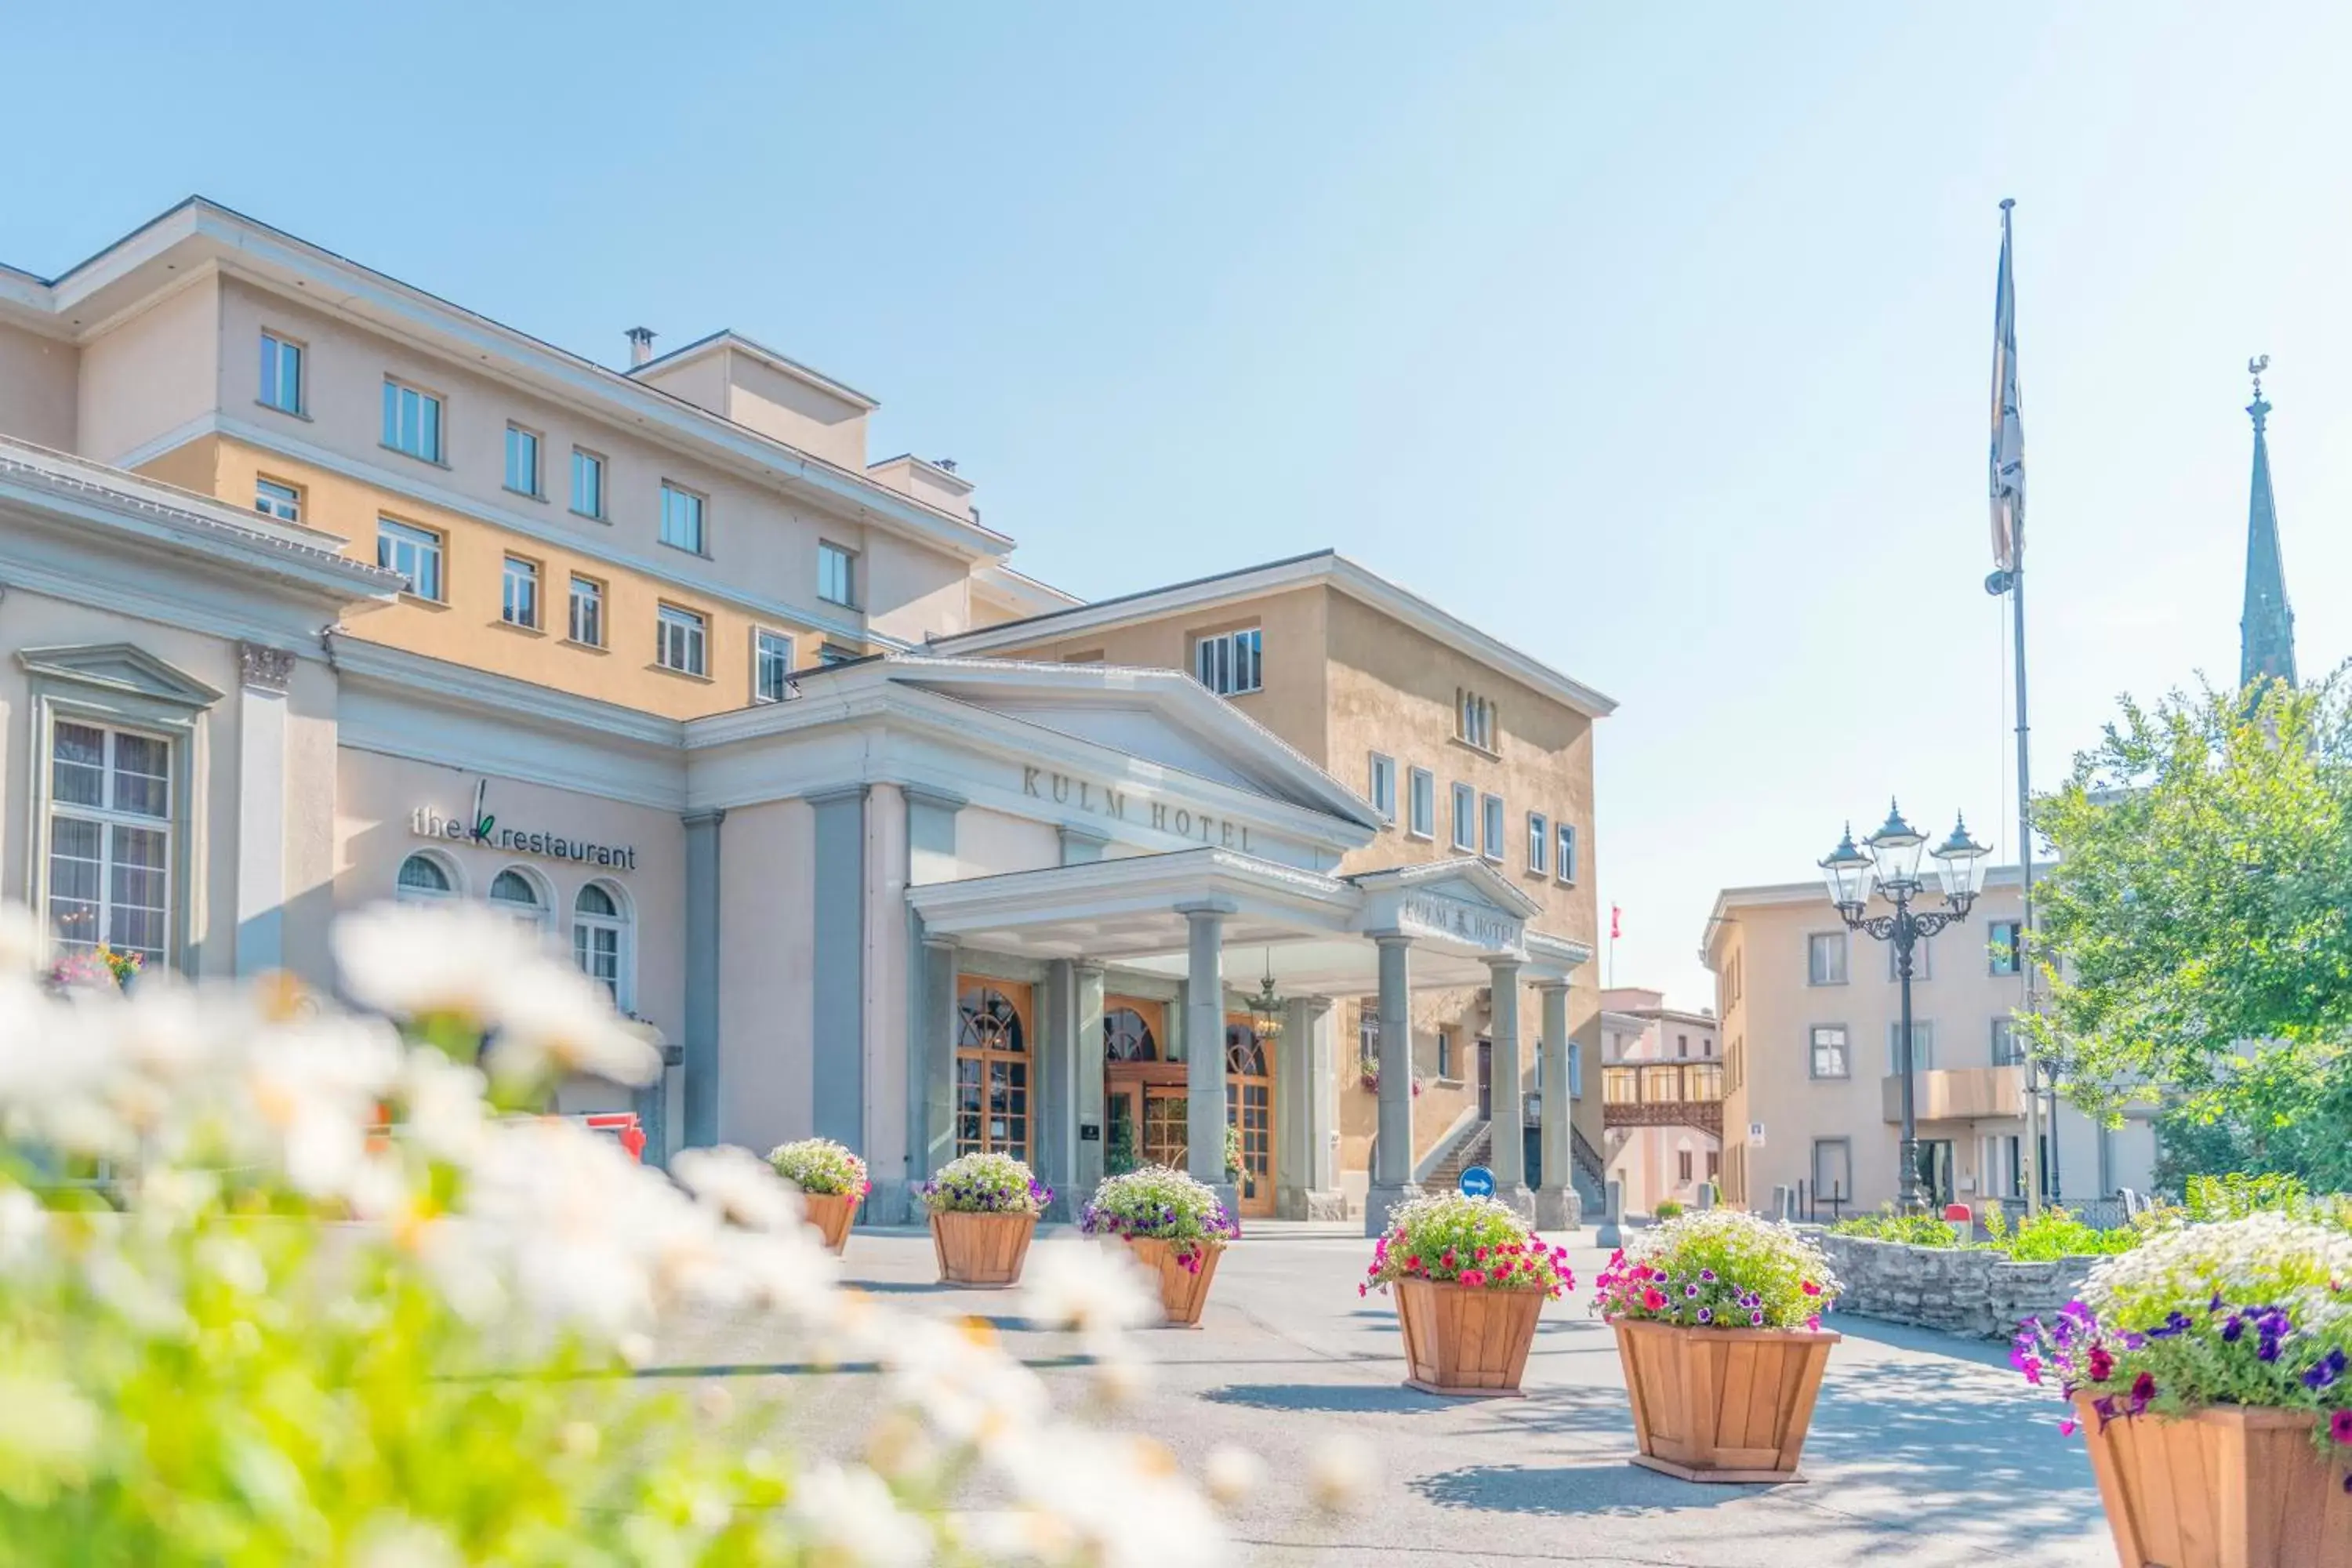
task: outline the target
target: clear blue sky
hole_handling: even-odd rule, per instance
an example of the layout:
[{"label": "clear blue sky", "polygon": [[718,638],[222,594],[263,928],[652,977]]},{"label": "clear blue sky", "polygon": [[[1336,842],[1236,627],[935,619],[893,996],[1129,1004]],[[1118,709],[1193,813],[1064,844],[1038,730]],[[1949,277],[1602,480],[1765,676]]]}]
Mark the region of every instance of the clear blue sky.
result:
[{"label": "clear blue sky", "polygon": [[2245,357],[2268,351],[2277,485],[2305,670],[2351,652],[2352,445],[2350,10],[2163,4],[2052,6],[1086,5],[247,5],[40,6],[11,20],[20,62],[0,107],[0,260],[51,273],[196,191],[553,341],[614,360],[639,321],[673,344],[732,325],[882,398],[875,449],[957,458],[1025,570],[1091,596],[1333,544],[1622,700],[1599,737],[1601,894],[1625,910],[1616,977],[1711,1001],[1695,950],[1718,886],[1809,876],[1846,816],[1875,818],[1891,790],[1939,831],[1958,805],[2011,857],[2000,612],[1984,593],[1987,371],[1999,197],[2018,198],[2038,773],[2053,778],[2124,692],[2235,673],[2249,444]]}]

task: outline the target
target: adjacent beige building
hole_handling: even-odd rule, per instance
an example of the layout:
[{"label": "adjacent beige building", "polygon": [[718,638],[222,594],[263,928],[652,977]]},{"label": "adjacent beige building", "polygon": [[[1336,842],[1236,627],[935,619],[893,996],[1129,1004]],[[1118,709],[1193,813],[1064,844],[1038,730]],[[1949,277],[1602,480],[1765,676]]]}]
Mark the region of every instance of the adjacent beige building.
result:
[{"label": "adjacent beige building", "polygon": [[[1776,1215],[1794,1206],[1825,1216],[1889,1205],[1899,1196],[1899,1080],[1895,1072],[1900,1000],[1890,946],[1847,929],[1819,880],[1726,889],[1717,897],[1702,945],[1716,982],[1725,1068],[1723,1193],[1726,1203]],[[1969,919],[1920,944],[1914,984],[1915,1097],[1924,1175],[1935,1202],[1981,1205],[2024,1197],[2024,1074],[2012,1019],[2024,996],[2016,948],[2021,902],[2018,870],[2013,867],[1991,869]],[[2142,1107],[2119,1128],[2098,1127],[2061,1100],[2053,1148],[2044,1147],[2044,1184],[2055,1197],[2075,1203],[2151,1188],[2156,1156],[2152,1123]],[[2046,1167],[2055,1156],[2058,1185],[2051,1188]]]},{"label": "adjacent beige building", "polygon": [[1702,1184],[1720,1180],[1723,1120],[1723,1068],[1715,1015],[1667,1007],[1662,992],[1637,987],[1614,987],[1601,992],[1601,1096],[1609,1179],[1618,1183],[1623,1213],[1652,1214],[1662,1200],[1693,1205]]}]

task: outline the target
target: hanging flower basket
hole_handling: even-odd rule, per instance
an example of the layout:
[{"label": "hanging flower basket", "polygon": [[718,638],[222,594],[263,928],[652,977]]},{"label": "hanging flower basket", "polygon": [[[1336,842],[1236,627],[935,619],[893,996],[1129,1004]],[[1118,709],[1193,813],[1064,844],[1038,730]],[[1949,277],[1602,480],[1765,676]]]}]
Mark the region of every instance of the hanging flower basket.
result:
[{"label": "hanging flower basket", "polygon": [[1477,1396],[1517,1395],[1542,1303],[1573,1287],[1564,1248],[1549,1248],[1535,1238],[1518,1213],[1496,1200],[1454,1193],[1427,1195],[1393,1209],[1389,1230],[1376,1241],[1374,1260],[1358,1291],[1393,1290],[1408,1368],[1405,1386],[1437,1394]]},{"label": "hanging flower basket", "polygon": [[1109,1178],[1100,1185],[1082,1214],[1081,1227],[1086,1234],[1117,1238],[1127,1247],[1137,1262],[1157,1279],[1165,1320],[1171,1327],[1197,1327],[1222,1251],[1240,1231],[1212,1189],[1185,1173],[1165,1166],[1153,1166]]},{"label": "hanging flower basket", "polygon": [[1725,1483],[1801,1481],[1799,1464],[1831,1349],[1842,1337],[1819,1326],[1839,1289],[1824,1256],[1797,1231],[1732,1209],[1689,1213],[1644,1233],[1631,1248],[1619,1250],[1596,1282],[1594,1310],[1613,1325],[1635,1426],[1639,1465],[1688,1481]]},{"label": "hanging flower basket", "polygon": [[1018,1282],[1038,1217],[1052,1196],[1052,1189],[1036,1180],[1027,1164],[1003,1154],[974,1153],[954,1160],[918,1191],[928,1210],[940,1281],[977,1288],[1007,1288]]}]

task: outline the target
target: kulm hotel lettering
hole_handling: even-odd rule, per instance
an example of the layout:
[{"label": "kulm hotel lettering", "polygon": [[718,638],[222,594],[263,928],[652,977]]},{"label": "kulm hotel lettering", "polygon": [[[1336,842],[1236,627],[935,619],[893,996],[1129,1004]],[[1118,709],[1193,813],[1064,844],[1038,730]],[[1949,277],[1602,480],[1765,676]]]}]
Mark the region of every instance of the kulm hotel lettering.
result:
[{"label": "kulm hotel lettering", "polygon": [[[1025,795],[1124,822],[1139,819],[1129,816],[1129,798],[1125,791],[1038,766],[1023,766],[1023,791]],[[1249,851],[1249,824],[1155,800],[1148,804],[1148,822],[1152,830],[1202,843]]]}]

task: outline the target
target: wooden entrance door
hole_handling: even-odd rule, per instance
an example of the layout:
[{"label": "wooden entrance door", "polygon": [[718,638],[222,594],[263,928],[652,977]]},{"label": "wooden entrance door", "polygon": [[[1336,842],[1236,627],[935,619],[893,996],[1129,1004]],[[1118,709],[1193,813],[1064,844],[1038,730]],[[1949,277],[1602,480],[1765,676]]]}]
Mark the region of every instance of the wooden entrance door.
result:
[{"label": "wooden entrance door", "polygon": [[1106,1173],[1114,1174],[1152,1164],[1184,1170],[1188,1153],[1186,1070],[1183,1063],[1124,1061],[1106,1063]]},{"label": "wooden entrance door", "polygon": [[1246,1015],[1228,1017],[1226,1032],[1226,1085],[1228,1126],[1236,1131],[1239,1148],[1238,1209],[1244,1216],[1272,1216],[1276,1205],[1274,1041],[1259,1035]]},{"label": "wooden entrance door", "polygon": [[1029,1047],[1032,989],[1025,984],[972,976],[960,976],[956,1047],[956,1152],[1001,1152],[1026,1162],[1032,1160],[1032,1059]]}]

